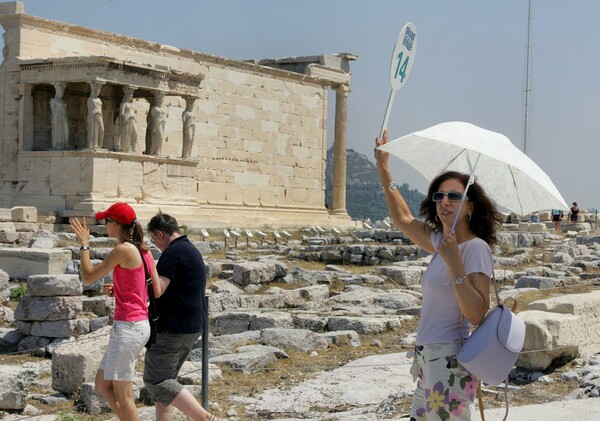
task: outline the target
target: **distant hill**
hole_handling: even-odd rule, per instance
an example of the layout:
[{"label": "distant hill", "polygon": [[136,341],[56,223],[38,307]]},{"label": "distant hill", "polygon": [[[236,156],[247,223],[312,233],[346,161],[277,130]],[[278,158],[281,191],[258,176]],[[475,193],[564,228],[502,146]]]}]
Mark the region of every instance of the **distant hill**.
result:
[{"label": "distant hill", "polygon": [[[351,149],[347,149],[347,170],[346,205],[348,213],[353,219],[360,220],[369,218],[373,221],[385,219],[388,213],[375,164],[365,156]],[[419,207],[425,196],[415,189],[411,189],[409,185],[405,183],[398,187],[409,207],[415,216],[419,214]],[[327,151],[326,192],[326,202],[329,206],[332,201],[333,169],[333,147]]]}]

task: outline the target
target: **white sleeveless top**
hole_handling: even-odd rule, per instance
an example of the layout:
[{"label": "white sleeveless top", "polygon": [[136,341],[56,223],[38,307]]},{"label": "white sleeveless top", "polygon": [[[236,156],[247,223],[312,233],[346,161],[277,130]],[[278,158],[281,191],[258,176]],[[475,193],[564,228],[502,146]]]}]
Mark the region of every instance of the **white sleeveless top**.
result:
[{"label": "white sleeveless top", "polygon": [[[422,285],[423,301],[419,326],[417,333],[416,345],[426,345],[436,343],[460,341],[461,337],[465,338],[469,336],[472,326],[468,320],[464,318],[463,328],[461,331],[461,314],[455,294],[453,284],[453,280],[443,258],[436,251],[422,278]],[[493,274],[494,261],[490,247],[486,242],[479,238],[474,238],[458,245],[466,275],[480,272],[491,278]],[[431,235],[431,242],[436,250],[443,237],[443,232],[433,231]]]}]

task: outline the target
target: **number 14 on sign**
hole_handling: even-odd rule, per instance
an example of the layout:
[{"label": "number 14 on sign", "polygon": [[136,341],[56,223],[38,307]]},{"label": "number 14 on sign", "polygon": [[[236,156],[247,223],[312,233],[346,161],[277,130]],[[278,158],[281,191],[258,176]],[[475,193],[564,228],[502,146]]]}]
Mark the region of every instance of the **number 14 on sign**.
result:
[{"label": "number 14 on sign", "polygon": [[403,27],[398,36],[392,56],[390,67],[390,79],[391,89],[380,134],[383,135],[383,131],[387,128],[389,118],[396,91],[402,87],[411,70],[414,61],[413,58],[416,52],[417,42],[417,34],[415,25],[410,22]]}]

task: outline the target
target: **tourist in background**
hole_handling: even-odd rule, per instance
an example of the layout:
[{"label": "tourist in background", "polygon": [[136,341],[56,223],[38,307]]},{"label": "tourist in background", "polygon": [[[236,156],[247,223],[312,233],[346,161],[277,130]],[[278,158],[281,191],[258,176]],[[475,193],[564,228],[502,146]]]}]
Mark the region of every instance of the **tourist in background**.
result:
[{"label": "tourist in background", "polygon": [[578,207],[578,206],[577,202],[573,202],[572,206],[570,209],[569,218],[570,222],[574,223],[578,221],[578,215],[580,211]]},{"label": "tourist in background", "polygon": [[188,390],[183,387],[177,380],[178,373],[204,329],[206,273],[203,259],[199,251],[189,240],[186,235],[181,235],[177,220],[168,214],[158,213],[148,223],[147,230],[153,242],[162,252],[157,264],[157,269],[165,293],[156,301],[159,318],[156,343],[146,351],[144,371],[144,383],[155,401],[156,421],[168,421],[172,419],[175,407],[194,420],[209,421],[218,420],[215,416],[207,412]]},{"label": "tourist in background", "polygon": [[555,231],[560,231],[561,221],[564,215],[562,210],[558,209],[553,209],[552,212],[552,219],[554,226]]},{"label": "tourist in background", "polygon": [[92,267],[90,255],[90,233],[84,217],[81,221],[74,219],[71,223],[71,228],[81,243],[81,271],[82,279],[85,284],[92,284],[113,270],[113,284],[105,285],[107,292],[115,297],[115,311],[108,346],[96,375],[95,382],[96,388],[121,420],[140,420],[134,400],[132,383],[134,379],[137,357],[150,336],[150,328],[148,320],[148,293],[146,281],[146,273],[142,256],[152,276],[155,296],[161,296],[161,291],[159,281],[152,256],[143,241],[143,229],[137,219],[134,211],[127,203],[115,203],[104,212],[95,213],[96,220],[105,220],[106,228],[109,237],[117,238],[118,242],[105,259]]},{"label": "tourist in background", "polygon": [[[470,405],[475,397],[478,380],[459,364],[456,357],[462,345],[462,341],[469,337],[472,326],[481,323],[489,307],[489,290],[494,264],[491,248],[496,241],[496,232],[501,220],[495,206],[477,182],[471,185],[461,210],[459,205],[469,179],[468,175],[456,172],[448,172],[438,175],[431,183],[420,210],[425,220],[415,219],[404,199],[396,187],[388,167],[388,153],[376,149],[377,166],[389,213],[395,226],[401,230],[410,240],[433,256],[422,278],[423,300],[420,321],[417,333],[414,362],[410,372],[418,380],[411,407],[410,420],[471,420]],[[376,139],[376,147],[385,144],[388,138],[386,129],[382,137]],[[458,214],[455,232],[450,232],[454,219]]]}]

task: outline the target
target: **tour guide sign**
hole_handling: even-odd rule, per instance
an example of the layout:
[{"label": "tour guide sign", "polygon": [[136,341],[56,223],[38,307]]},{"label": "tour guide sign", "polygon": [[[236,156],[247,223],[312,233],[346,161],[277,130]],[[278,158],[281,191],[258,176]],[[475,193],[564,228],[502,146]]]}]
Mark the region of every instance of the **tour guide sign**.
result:
[{"label": "tour guide sign", "polygon": [[384,119],[380,135],[383,135],[383,131],[387,128],[389,118],[396,91],[402,87],[410,72],[412,67],[417,46],[417,34],[415,25],[410,21],[403,27],[398,36],[391,60],[390,69],[390,77],[391,89],[387,105]]}]

